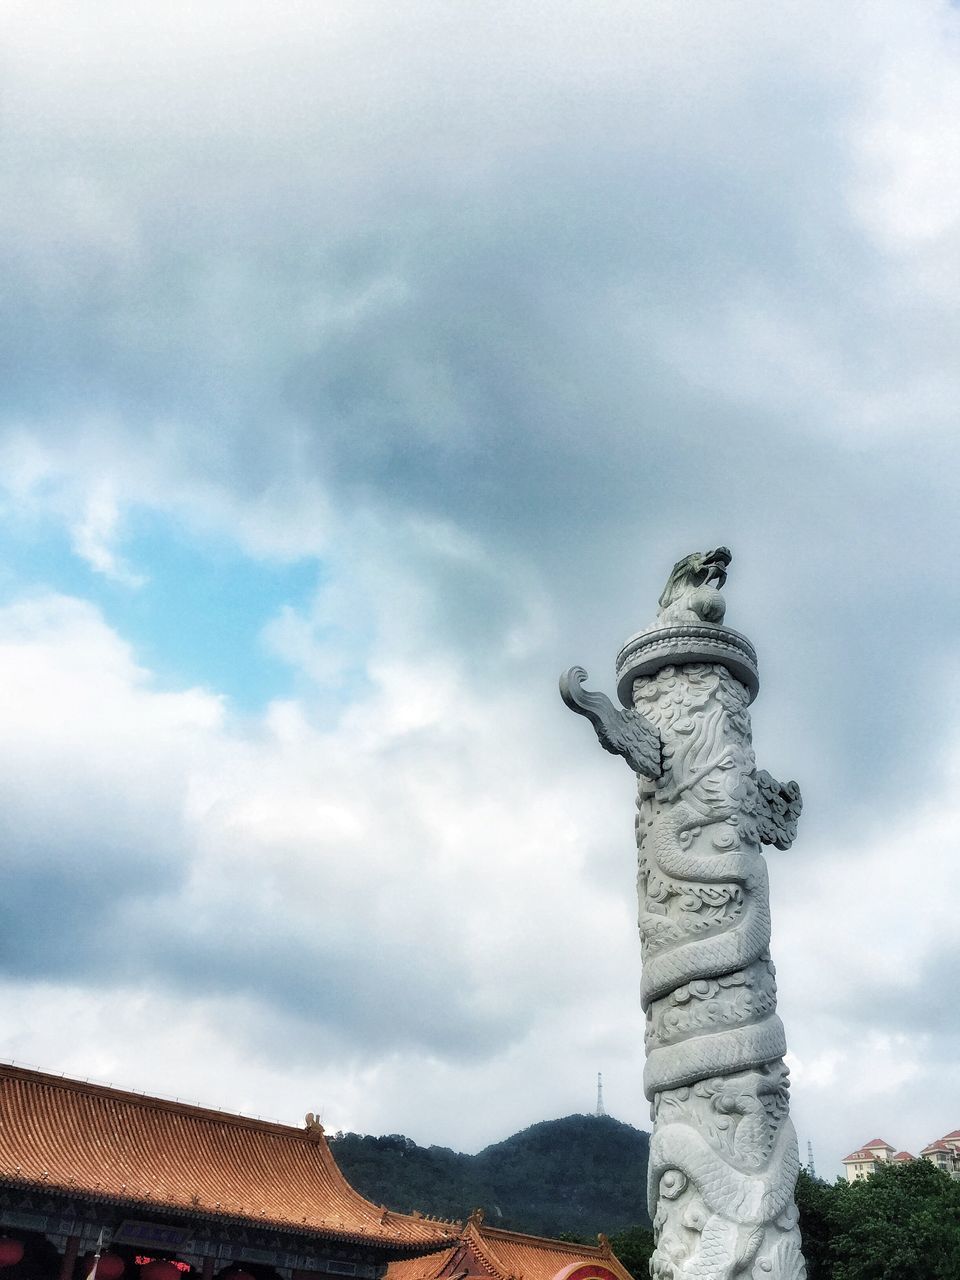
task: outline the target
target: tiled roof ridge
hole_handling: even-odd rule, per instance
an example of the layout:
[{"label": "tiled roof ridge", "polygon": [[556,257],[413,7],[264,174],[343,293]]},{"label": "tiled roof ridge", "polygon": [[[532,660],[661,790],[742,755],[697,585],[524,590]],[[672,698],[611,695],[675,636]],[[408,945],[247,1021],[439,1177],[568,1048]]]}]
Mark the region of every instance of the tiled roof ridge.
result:
[{"label": "tiled roof ridge", "polygon": [[268,1133],[272,1132],[284,1137],[297,1136],[313,1143],[316,1139],[306,1128],[177,1100],[51,1073],[0,1062],[0,1078],[20,1079],[25,1082],[73,1091],[152,1109],[180,1114],[188,1113],[192,1118],[235,1125]]},{"label": "tiled roof ridge", "polygon": [[[445,1252],[438,1268],[427,1267],[422,1259],[409,1262],[391,1262],[384,1280],[435,1280],[438,1275],[456,1280],[553,1280],[580,1267],[602,1266],[609,1280],[632,1280],[629,1274],[606,1242],[591,1246],[489,1226],[483,1222],[480,1211],[474,1211],[461,1234],[459,1247]],[[461,1250],[467,1251],[471,1260],[468,1265]],[[465,1269],[455,1271],[461,1264]]]},{"label": "tiled roof ridge", "polygon": [[580,1243],[489,1226],[484,1222],[479,1229],[480,1235],[485,1240],[492,1235],[507,1243],[526,1243],[537,1246],[547,1247],[554,1251],[578,1254],[590,1253],[598,1258],[607,1256],[600,1245],[589,1245]]},{"label": "tiled roof ridge", "polygon": [[411,1264],[416,1263],[421,1264],[423,1277],[429,1277],[433,1280],[440,1275],[446,1265],[452,1261],[461,1245],[460,1238],[443,1248],[427,1255],[415,1257],[408,1260]]},{"label": "tiled roof ridge", "polygon": [[[390,1280],[436,1280],[463,1250],[463,1240],[459,1236],[456,1241],[437,1251],[427,1255],[421,1255],[394,1260],[390,1262],[385,1276]],[[453,1274],[462,1277],[463,1271]]]},{"label": "tiled roof ridge", "polygon": [[[200,1202],[182,1182],[188,1172],[162,1169],[163,1177],[156,1182],[157,1170],[147,1170],[143,1182],[118,1185],[64,1177],[63,1165],[39,1176],[43,1163],[21,1177],[21,1167],[9,1150],[13,1130],[6,1134],[5,1160],[0,1179],[8,1185],[42,1185],[115,1203],[163,1205],[166,1210],[249,1221],[367,1241],[385,1240],[396,1246],[431,1249],[446,1243],[463,1226],[416,1213],[406,1214],[374,1204],[353,1187],[342,1173],[319,1124],[300,1128],[146,1095],[0,1062],[0,1083],[21,1101],[14,1111],[19,1125],[26,1120],[43,1156],[44,1144],[54,1149],[60,1139],[56,1118],[63,1106],[84,1108],[102,1116],[112,1112],[115,1118],[163,1143],[187,1133],[208,1134],[220,1159],[224,1156],[222,1135],[231,1134],[251,1152],[261,1170],[265,1160],[289,1161],[291,1199],[284,1200],[284,1188],[271,1187],[273,1195],[250,1198],[250,1186],[215,1185],[223,1170],[212,1168],[213,1182]],[[319,1206],[303,1199],[304,1186],[327,1201]],[[88,1132],[93,1140],[96,1127],[87,1115]],[[81,1137],[80,1155],[87,1154],[88,1140]],[[221,1189],[230,1192],[229,1198],[212,1200]],[[43,1098],[40,1112],[34,1110]]]},{"label": "tiled roof ridge", "polygon": [[464,1238],[473,1245],[473,1252],[482,1267],[498,1280],[514,1280],[512,1272],[489,1246],[488,1240],[481,1224],[471,1217],[468,1221],[464,1234]]}]

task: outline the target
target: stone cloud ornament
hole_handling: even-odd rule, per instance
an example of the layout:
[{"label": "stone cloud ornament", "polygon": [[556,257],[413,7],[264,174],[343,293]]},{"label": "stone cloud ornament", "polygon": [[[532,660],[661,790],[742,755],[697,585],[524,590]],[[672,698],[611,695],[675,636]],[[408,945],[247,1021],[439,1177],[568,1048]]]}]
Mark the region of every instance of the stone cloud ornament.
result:
[{"label": "stone cloud ornament", "polygon": [[724,586],[732,553],[724,547],[687,556],[675,565],[663,593],[656,622],[627,641],[616,661],[620,706],[582,686],[587,673],[574,667],[559,681],[563,701],[592,723],[603,748],[624,758],[638,776],[637,841],[642,966],[641,1001],[646,1016],[644,1089],[653,1115],[647,1198],[657,1240],[650,1273],[657,1280],[801,1280],[805,1276],[794,1196],[799,1161],[796,1135],[788,1113],[789,1089],[784,1031],[776,1010],[775,971],[769,954],[770,920],[767,868],[761,844],[789,849],[801,810],[800,788],[756,769],[748,707],[759,690],[755,650],[745,637],[725,626]]}]

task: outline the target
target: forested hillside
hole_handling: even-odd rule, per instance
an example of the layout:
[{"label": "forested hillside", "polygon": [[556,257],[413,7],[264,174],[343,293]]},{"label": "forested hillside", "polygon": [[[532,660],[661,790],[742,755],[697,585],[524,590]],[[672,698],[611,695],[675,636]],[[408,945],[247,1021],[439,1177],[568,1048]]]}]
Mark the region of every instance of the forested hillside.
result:
[{"label": "forested hillside", "polygon": [[347,1179],[367,1198],[395,1209],[461,1219],[480,1206],[490,1224],[545,1235],[572,1233],[589,1239],[601,1231],[609,1235],[636,1224],[647,1224],[646,1189],[648,1134],[610,1117],[573,1115],[536,1124],[472,1156],[435,1146],[424,1148],[402,1135],[375,1137],[346,1133],[331,1137],[332,1150]]},{"label": "forested hillside", "polygon": [[[638,1224],[649,1224],[644,1198],[649,1135],[613,1119],[576,1115],[537,1124],[471,1157],[438,1147],[423,1148],[399,1134],[376,1138],[340,1133],[330,1143],[345,1175],[366,1197],[391,1207],[462,1219],[475,1207],[482,1207],[490,1224],[554,1236],[566,1234],[591,1242],[601,1230],[610,1237],[619,1257],[638,1280],[645,1280],[653,1235]],[[863,1182],[827,1184],[801,1172],[796,1192],[809,1280],[960,1280],[960,1183],[922,1159],[909,1164],[884,1167]]]}]

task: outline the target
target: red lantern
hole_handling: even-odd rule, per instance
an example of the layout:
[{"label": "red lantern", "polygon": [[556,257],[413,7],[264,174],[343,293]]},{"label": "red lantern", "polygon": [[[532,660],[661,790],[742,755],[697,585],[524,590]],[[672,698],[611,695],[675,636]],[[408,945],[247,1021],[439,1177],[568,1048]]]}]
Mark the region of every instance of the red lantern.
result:
[{"label": "red lantern", "polygon": [[15,1265],[21,1261],[24,1255],[24,1246],[21,1241],[4,1236],[0,1241],[0,1267],[5,1267]]},{"label": "red lantern", "polygon": [[141,1280],[181,1280],[181,1274],[178,1268],[172,1262],[164,1260],[154,1260],[142,1267],[141,1272]]},{"label": "red lantern", "polygon": [[96,1280],[119,1280],[125,1269],[125,1261],[119,1256],[112,1253],[104,1253],[100,1256],[96,1272]]}]

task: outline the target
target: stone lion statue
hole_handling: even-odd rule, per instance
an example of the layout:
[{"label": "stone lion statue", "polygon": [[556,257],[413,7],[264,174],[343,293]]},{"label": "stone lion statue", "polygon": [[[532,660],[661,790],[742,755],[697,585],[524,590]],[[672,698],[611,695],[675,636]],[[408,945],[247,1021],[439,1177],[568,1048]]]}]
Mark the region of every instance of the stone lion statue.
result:
[{"label": "stone lion statue", "polygon": [[723,621],[726,604],[720,592],[726,580],[726,571],[732,559],[730,549],[721,546],[712,551],[688,555],[675,564],[659,600],[658,623],[709,623],[718,624]]}]

